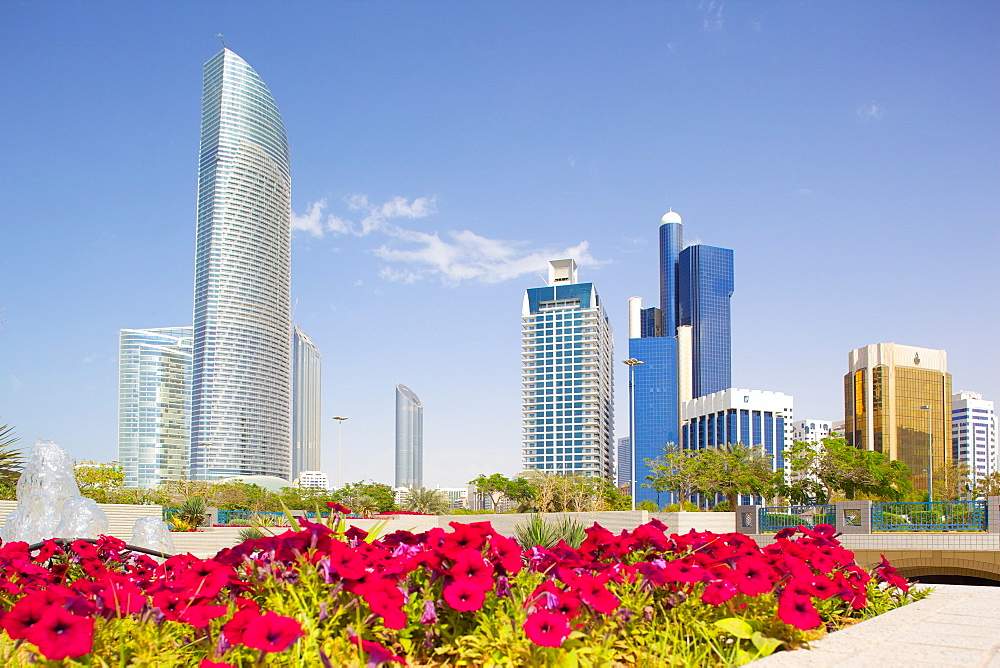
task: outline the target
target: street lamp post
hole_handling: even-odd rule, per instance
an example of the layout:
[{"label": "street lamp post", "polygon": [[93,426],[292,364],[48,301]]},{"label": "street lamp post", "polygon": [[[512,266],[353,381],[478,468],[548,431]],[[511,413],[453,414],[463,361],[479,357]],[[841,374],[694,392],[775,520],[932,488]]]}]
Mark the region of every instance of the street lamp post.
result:
[{"label": "street lamp post", "polygon": [[636,366],[643,364],[643,362],[635,358],[630,358],[622,362],[628,366],[629,374],[630,427],[630,477],[631,510],[636,510],[636,494],[637,490],[636,481],[636,453],[635,420],[634,374]]},{"label": "street lamp post", "polygon": [[932,506],[930,505],[933,501],[933,442],[931,421],[932,413],[930,405],[924,405],[919,408],[927,411],[928,443],[928,510],[932,510]]},{"label": "street lamp post", "polygon": [[343,422],[349,419],[348,417],[335,416],[331,419],[338,420],[338,489],[342,487],[342,432]]}]

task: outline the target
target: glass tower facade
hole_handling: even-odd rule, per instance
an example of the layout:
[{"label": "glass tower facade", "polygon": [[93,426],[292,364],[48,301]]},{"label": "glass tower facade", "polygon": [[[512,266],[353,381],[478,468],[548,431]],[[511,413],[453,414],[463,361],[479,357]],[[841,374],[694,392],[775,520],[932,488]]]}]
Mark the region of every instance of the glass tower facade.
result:
[{"label": "glass tower facade", "polygon": [[194,303],[193,395],[190,473],[194,480],[210,480],[233,476],[270,475],[288,479],[291,471],[290,228],[290,184],[288,144],[279,111],[264,82],[244,60],[226,48],[205,64],[199,171]]},{"label": "glass tower facade", "polygon": [[724,390],[731,386],[731,335],[730,302],[734,286],[733,250],[703,245],[693,245],[680,252],[678,264],[678,325],[692,325],[692,391],[695,398]]},{"label": "glass tower facade", "polygon": [[576,283],[576,264],[571,260],[551,261],[549,286],[528,289],[524,296],[522,312],[522,468],[557,474],[600,477],[612,482],[614,473],[613,392],[613,347],[610,323],[593,283]]},{"label": "glass tower facade", "polygon": [[300,327],[294,325],[292,338],[292,479],[298,479],[303,471],[318,472],[321,467],[321,355],[318,348]]},{"label": "glass tower facade", "polygon": [[125,485],[134,488],[152,488],[163,482],[186,478],[188,474],[189,423],[191,395],[192,347],[192,327],[153,329],[124,329],[120,331],[119,368],[119,382],[118,457],[125,475]]},{"label": "glass tower facade", "polygon": [[951,376],[947,373],[946,351],[883,342],[853,350],[849,355],[849,372],[845,376],[845,438],[855,447],[884,453],[892,459],[901,461],[908,466],[915,490],[926,490],[928,462],[933,461],[934,471],[952,462]]},{"label": "glass tower facade", "polygon": [[633,467],[636,483],[636,504],[648,500],[656,502],[658,495],[654,489],[643,487],[651,473],[647,460],[662,457],[667,446],[679,443],[678,428],[679,399],[677,377],[677,337],[629,338],[629,357],[643,362],[629,369],[633,374],[630,392],[632,402],[630,411],[635,425],[632,436],[634,443]]},{"label": "glass tower facade", "polygon": [[650,470],[644,461],[662,456],[666,446],[680,443],[680,402],[729,388],[731,381],[730,299],[734,288],[733,250],[701,245],[684,247],[682,218],[672,210],[661,218],[659,230],[659,307],[642,309],[639,297],[630,300],[629,356],[643,364],[634,365],[634,382],[630,386],[631,437],[637,503],[645,500],[658,501],[654,490],[642,487]]},{"label": "glass tower facade", "polygon": [[409,388],[399,382],[396,386],[395,423],[395,488],[423,488],[423,420],[422,403],[417,395]]}]

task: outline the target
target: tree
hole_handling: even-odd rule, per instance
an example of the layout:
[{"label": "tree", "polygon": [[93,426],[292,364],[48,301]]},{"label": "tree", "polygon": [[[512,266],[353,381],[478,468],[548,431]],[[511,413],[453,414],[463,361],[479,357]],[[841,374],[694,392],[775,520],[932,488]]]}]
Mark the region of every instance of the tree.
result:
[{"label": "tree", "polygon": [[968,465],[963,462],[952,461],[950,464],[934,469],[933,493],[936,500],[947,501],[957,501],[965,499],[969,493],[972,485],[969,478],[970,470]]},{"label": "tree", "polygon": [[1000,496],[1000,472],[995,472],[979,479],[976,485],[974,492],[976,498],[983,498],[991,496]]},{"label": "tree", "polygon": [[679,503],[689,500],[692,495],[701,488],[700,480],[701,470],[698,458],[698,451],[688,450],[683,450],[671,443],[664,447],[664,454],[656,459],[646,460],[652,474],[646,477],[651,481],[643,486],[652,488],[659,493],[665,491],[673,491],[677,493]]},{"label": "tree", "polygon": [[446,493],[440,490],[433,490],[422,487],[409,489],[404,499],[403,506],[404,510],[413,512],[428,513],[439,515],[450,514],[451,508],[451,503]]},{"label": "tree", "polygon": [[100,463],[89,461],[74,462],[74,475],[81,494],[83,496],[94,499],[97,503],[120,503],[122,494],[126,491],[124,484],[125,478],[122,465],[118,462]]},{"label": "tree", "polygon": [[766,497],[770,497],[774,493],[781,476],[772,470],[771,457],[765,454],[761,446],[748,446],[742,443],[731,443],[696,451],[699,484],[708,494],[720,494],[725,496],[732,510],[738,505],[738,496],[745,494]]},{"label": "tree", "polygon": [[494,512],[499,512],[499,507],[502,501],[506,497],[512,481],[502,474],[495,473],[488,476],[481,474],[476,478],[467,484],[475,486],[476,492],[481,495],[489,496],[491,500]]},{"label": "tree", "polygon": [[398,510],[395,501],[394,490],[388,485],[371,481],[353,483],[348,483],[332,494],[333,500],[343,504],[353,511],[363,515]]},{"label": "tree", "polygon": [[851,446],[841,437],[828,437],[817,443],[796,442],[786,455],[792,471],[792,481],[781,488],[784,494],[799,502],[823,504],[831,502],[835,492],[843,492],[849,499],[871,497],[880,499],[897,500],[903,499],[912,487],[908,466],[897,460],[892,460],[882,453],[858,449]]},{"label": "tree", "polygon": [[23,454],[14,447],[20,439],[15,436],[12,426],[5,424],[0,426],[0,493],[5,498],[14,498],[13,493],[23,468]]}]

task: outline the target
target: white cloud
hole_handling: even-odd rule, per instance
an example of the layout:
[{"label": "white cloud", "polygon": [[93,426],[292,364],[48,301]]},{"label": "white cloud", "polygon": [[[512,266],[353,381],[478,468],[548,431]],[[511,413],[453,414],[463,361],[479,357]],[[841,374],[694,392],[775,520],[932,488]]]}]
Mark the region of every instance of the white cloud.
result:
[{"label": "white cloud", "polygon": [[723,29],[723,21],[722,17],[724,4],[720,1],[712,0],[702,0],[698,6],[699,10],[704,14],[702,25],[703,29],[709,31],[718,31]]},{"label": "white cloud", "polygon": [[90,364],[99,359],[100,359],[100,355],[96,352],[89,355],[82,359],[82,364]]},{"label": "white cloud", "polygon": [[799,188],[798,192],[803,195],[809,195],[813,194],[813,190],[808,188],[802,187],[803,188]]},{"label": "white cloud", "polygon": [[333,213],[326,214],[328,203],[326,197],[316,201],[307,207],[307,211],[303,216],[292,213],[291,226],[293,231],[305,231],[316,237],[321,237],[328,232],[334,234],[351,234],[355,236],[366,236],[378,230],[384,230],[390,220],[398,218],[418,219],[436,213],[436,203],[434,198],[422,197],[410,201],[405,198],[397,196],[381,204],[372,204],[366,194],[354,194],[344,199],[349,210],[361,212],[362,216],[359,223],[340,217]]},{"label": "white cloud", "polygon": [[327,204],[327,200],[325,198],[315,202],[309,206],[307,213],[302,216],[297,215],[293,212],[291,216],[291,227],[292,231],[300,230],[308,232],[315,237],[319,237],[323,236],[324,228],[322,220],[322,214]]},{"label": "white cloud", "polygon": [[10,383],[11,388],[15,390],[20,390],[23,385],[22,381],[15,375],[11,374],[9,377]]},{"label": "white cloud", "polygon": [[863,121],[877,121],[882,119],[885,115],[885,109],[877,104],[873,102],[860,105],[857,109],[857,116]]},{"label": "white cloud", "polygon": [[437,279],[450,285],[466,281],[493,284],[521,276],[546,272],[549,259],[573,258],[582,266],[592,266],[604,263],[591,256],[586,240],[570,247],[533,249],[523,242],[487,238],[470,230],[455,230],[442,233],[411,229],[392,222],[401,219],[421,219],[438,212],[434,197],[419,197],[411,200],[397,196],[383,203],[372,202],[366,194],[355,194],[345,199],[346,208],[357,213],[360,220],[348,220],[324,212],[327,205],[325,198],[308,206],[306,215],[300,217],[296,228],[321,236],[325,232],[363,237],[375,234],[387,237],[386,241],[370,251],[387,264],[379,270],[379,276],[388,281],[410,283],[426,279]]}]

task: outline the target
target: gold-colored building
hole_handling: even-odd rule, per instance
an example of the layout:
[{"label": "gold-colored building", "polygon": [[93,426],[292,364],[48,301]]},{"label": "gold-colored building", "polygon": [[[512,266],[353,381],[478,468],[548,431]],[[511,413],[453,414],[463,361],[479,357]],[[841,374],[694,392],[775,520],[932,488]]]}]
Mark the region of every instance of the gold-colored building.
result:
[{"label": "gold-colored building", "polygon": [[914,489],[926,489],[928,463],[932,458],[934,471],[951,463],[951,376],[947,372],[947,351],[888,343],[880,343],[853,350],[849,353],[849,372],[845,377],[845,437],[852,446],[885,453],[892,459],[899,459],[909,467]]}]

